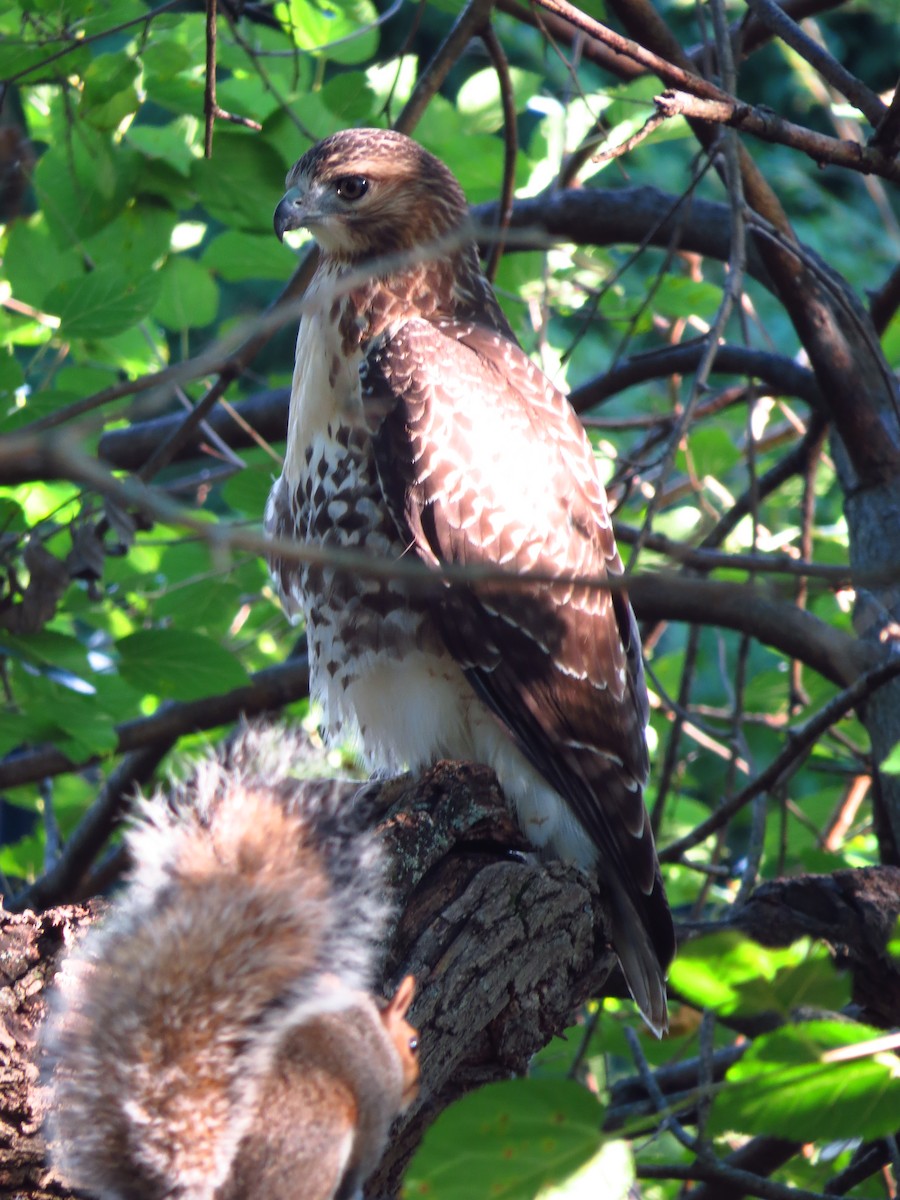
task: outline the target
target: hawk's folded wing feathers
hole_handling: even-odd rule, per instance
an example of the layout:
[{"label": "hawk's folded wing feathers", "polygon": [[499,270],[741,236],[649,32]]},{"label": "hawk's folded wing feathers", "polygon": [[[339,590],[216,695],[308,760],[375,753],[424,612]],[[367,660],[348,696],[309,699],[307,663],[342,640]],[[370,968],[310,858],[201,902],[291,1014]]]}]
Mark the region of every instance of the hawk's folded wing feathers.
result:
[{"label": "hawk's folded wing feathers", "polygon": [[569,405],[516,344],[478,325],[412,318],[379,342],[363,367],[363,397],[373,431],[382,489],[403,535],[427,564],[501,565],[513,575],[529,571],[544,578],[522,587],[507,582],[448,586],[436,605],[435,618],[447,647],[464,668],[475,690],[508,727],[528,759],[566,800],[598,849],[601,874],[612,875],[635,911],[619,915],[632,939],[647,927],[660,962],[669,961],[675,945],[641,795],[648,771],[645,731],[647,708],[637,633],[625,595],[572,581],[622,573],[604,494],[586,435]]}]

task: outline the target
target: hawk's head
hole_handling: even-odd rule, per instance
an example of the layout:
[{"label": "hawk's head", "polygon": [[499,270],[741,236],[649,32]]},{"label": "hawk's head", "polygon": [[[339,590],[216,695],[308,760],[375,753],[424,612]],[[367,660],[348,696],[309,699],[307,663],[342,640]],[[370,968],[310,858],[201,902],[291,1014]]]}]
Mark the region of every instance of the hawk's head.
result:
[{"label": "hawk's head", "polygon": [[466,220],[467,206],[461,187],[446,166],[411,139],[394,131],[364,128],[338,132],[311,147],[289,171],[286,181],[287,191],[274,213],[275,230],[281,240],[286,231],[306,226],[325,253],[347,261],[401,251],[440,239],[458,229]]}]

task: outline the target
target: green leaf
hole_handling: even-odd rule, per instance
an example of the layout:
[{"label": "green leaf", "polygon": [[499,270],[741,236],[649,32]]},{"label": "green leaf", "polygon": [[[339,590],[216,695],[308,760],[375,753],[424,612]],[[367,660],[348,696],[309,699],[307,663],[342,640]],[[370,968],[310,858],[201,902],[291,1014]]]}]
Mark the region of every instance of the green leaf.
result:
[{"label": "green leaf", "polygon": [[[487,68],[470,76],[459,90],[456,102],[457,110],[468,118],[467,127],[472,133],[492,133],[502,128],[504,121],[502,101],[498,77],[493,68]],[[513,96],[516,113],[523,111],[529,100],[541,89],[542,77],[535,73],[511,67],[510,76],[513,88]]]},{"label": "green leaf", "polygon": [[129,279],[115,266],[105,266],[82,276],[67,280],[53,288],[45,302],[47,310],[59,316],[61,322],[60,333],[66,338],[103,338],[122,332],[148,316],[160,292],[159,274],[148,272],[138,279]]},{"label": "green leaf", "polygon": [[209,272],[193,259],[178,255],[170,258],[160,273],[161,289],[152,313],[167,328],[177,331],[209,325],[215,318],[218,310],[219,296],[218,289]]},{"label": "green leaf", "polygon": [[16,635],[4,633],[0,637],[0,650],[4,654],[30,664],[43,673],[55,672],[60,681],[66,674],[70,679],[63,683],[82,694],[94,693],[95,689],[89,677],[93,674],[88,662],[87,651],[78,639],[55,631],[46,629],[36,633]]},{"label": "green leaf", "polygon": [[44,299],[49,291],[62,280],[83,274],[83,258],[73,249],[59,249],[51,235],[50,229],[43,214],[37,214],[27,220],[16,221],[10,229],[3,264],[15,298],[39,309],[43,308]]},{"label": "green leaf", "polygon": [[[32,86],[46,80],[58,79],[60,69],[57,61],[50,62],[44,67],[45,60],[52,59],[55,48],[52,43],[37,43],[33,40],[16,37],[2,37],[0,41],[0,78],[6,79],[27,72],[20,86]],[[75,75],[91,60],[88,48],[74,47],[64,60],[66,72]]]},{"label": "green leaf", "polygon": [[94,60],[84,72],[84,86],[79,107],[81,114],[90,125],[100,130],[116,130],[124,118],[137,110],[139,102],[135,84],[140,72],[137,62],[118,54],[103,54]]},{"label": "green leaf", "polygon": [[888,755],[882,762],[880,766],[880,771],[887,774],[900,774],[900,741],[892,749]]},{"label": "green leaf", "polygon": [[68,673],[60,667],[43,667],[44,674],[31,675],[20,667],[15,674],[15,692],[17,700],[31,726],[29,741],[49,741],[76,763],[112,752],[117,744],[114,716],[107,711],[105,705],[91,691],[75,690],[64,681]]},{"label": "green leaf", "polygon": [[356,71],[351,71],[335,76],[321,88],[321,98],[335,116],[343,125],[365,124],[375,116],[375,98],[365,73]]},{"label": "green leaf", "polygon": [[261,279],[286,281],[290,268],[290,260],[274,235],[260,235],[231,231],[227,231],[214,239],[202,254],[201,263],[228,282],[239,282],[249,279]]},{"label": "green leaf", "polygon": [[9,351],[0,350],[0,420],[5,414],[15,410],[18,405],[16,394],[24,382],[24,374],[20,365]]},{"label": "green leaf", "polygon": [[729,1071],[712,1107],[709,1125],[711,1133],[734,1131],[809,1141],[842,1140],[855,1137],[871,1139],[895,1132],[900,1115],[900,1060],[885,1052],[843,1061],[828,1061],[828,1053],[884,1037],[884,1031],[847,1022],[805,1022],[757,1038],[744,1058]]},{"label": "green leaf", "polygon": [[202,154],[202,127],[198,118],[190,115],[184,115],[164,125],[133,124],[126,134],[127,141],[149,159],[162,160],[185,177],[189,176],[193,164]]},{"label": "green leaf", "polygon": [[673,987],[691,1004],[699,1008],[709,1008],[725,1016],[739,1012],[744,1015],[774,1012],[786,1015],[799,1005],[811,1003],[841,1007],[848,999],[849,982],[838,974],[825,947],[802,940],[784,949],[768,949],[736,932],[721,932],[692,940],[683,947],[670,972]]},{"label": "green leaf", "polygon": [[219,579],[213,580],[206,579],[171,588],[154,604],[154,615],[158,620],[171,621],[173,626],[190,631],[194,630],[215,635],[225,635],[240,608],[241,594],[238,588]]},{"label": "green leaf", "polygon": [[250,467],[238,473],[226,482],[222,490],[223,498],[233,510],[259,520],[264,510],[274,481],[273,476],[277,475],[277,464],[269,457],[261,467]]},{"label": "green leaf", "polygon": [[176,215],[170,208],[151,199],[138,201],[130,205],[112,222],[97,234],[86,240],[85,249],[91,260],[97,264],[113,265],[130,279],[147,273],[168,253],[172,235],[177,219]]},{"label": "green leaf", "polygon": [[82,123],[75,126],[68,144],[51,147],[38,162],[34,178],[35,190],[56,244],[65,249],[75,242],[100,230],[120,212],[134,192],[138,162],[135,153]]},{"label": "green leaf", "polygon": [[315,0],[290,0],[275,5],[275,15],[291,32],[297,47],[310,53],[316,53],[329,60],[345,64],[359,63],[371,58],[378,46],[377,10],[370,0]]},{"label": "green leaf", "polygon": [[599,1130],[603,1110],[589,1090],[569,1080],[520,1080],[491,1085],[471,1094],[447,1110],[428,1131],[405,1177],[404,1194],[408,1196],[426,1195],[432,1200],[472,1200],[474,1179],[478,1181],[478,1194],[495,1200],[535,1198],[544,1188],[560,1183],[594,1157],[602,1140]]},{"label": "green leaf", "polygon": [[227,227],[271,233],[273,211],[283,192],[286,165],[264,140],[248,134],[217,130],[212,159],[199,159],[193,163],[191,178],[206,211]]},{"label": "green leaf", "polygon": [[230,691],[247,684],[250,678],[236,657],[207,636],[175,630],[147,630],[130,635],[117,643],[120,673],[133,687],[163,699],[192,700]]}]

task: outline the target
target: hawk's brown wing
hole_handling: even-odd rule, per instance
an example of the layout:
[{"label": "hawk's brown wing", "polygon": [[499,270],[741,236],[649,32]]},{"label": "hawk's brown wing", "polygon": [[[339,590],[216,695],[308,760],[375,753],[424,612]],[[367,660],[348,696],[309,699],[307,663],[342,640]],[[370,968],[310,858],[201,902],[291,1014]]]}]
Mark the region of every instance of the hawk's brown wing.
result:
[{"label": "hawk's brown wing", "polygon": [[[619,916],[617,949],[638,1002],[665,1017],[665,1002],[657,994],[675,942],[641,793],[648,769],[645,735],[647,704],[636,625],[625,594],[567,582],[574,577],[598,578],[622,572],[603,492],[588,441],[571,407],[515,343],[479,326],[411,319],[372,349],[363,370],[363,396],[375,434],[376,459],[385,496],[403,535],[428,564],[499,564],[515,576],[531,570],[548,581],[446,587],[435,607],[435,618],[447,645],[480,696],[502,720],[533,765],[567,801],[597,849],[601,874],[610,886]],[[639,961],[627,962],[631,945]]]}]

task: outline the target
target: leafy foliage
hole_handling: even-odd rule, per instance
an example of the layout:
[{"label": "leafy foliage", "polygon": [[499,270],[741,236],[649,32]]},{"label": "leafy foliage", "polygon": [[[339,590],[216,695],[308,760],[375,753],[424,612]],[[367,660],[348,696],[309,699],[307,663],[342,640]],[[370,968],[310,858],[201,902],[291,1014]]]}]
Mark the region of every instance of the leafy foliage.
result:
[{"label": "leafy foliage", "polygon": [[[615,507],[623,550],[638,573],[687,562],[695,580],[746,583],[770,571],[769,598],[785,615],[781,637],[759,623],[754,591],[739,619],[726,619],[717,596],[694,607],[692,625],[664,606],[644,623],[655,769],[648,798],[664,859],[669,897],[685,922],[702,917],[713,929],[684,945],[673,971],[673,1035],[658,1046],[625,1040],[633,1008],[609,999],[539,1057],[532,1079],[481,1090],[437,1121],[408,1175],[407,1194],[504,1196],[575,1195],[605,1179],[603,1196],[625,1195],[635,1165],[648,1197],[675,1197],[679,1182],[651,1168],[692,1163],[696,1148],[723,1158],[738,1138],[771,1134],[816,1148],[776,1169],[774,1181],[821,1190],[852,1158],[829,1141],[882,1138],[900,1126],[895,1060],[883,1051],[837,1060],[830,1052],[873,1039],[878,1031],[827,1015],[847,1010],[854,984],[821,936],[810,934],[773,949],[734,927],[757,881],[896,861],[898,733],[876,746],[870,712],[847,704],[769,780],[764,773],[896,635],[867,610],[855,637],[848,563],[900,561],[897,530],[876,515],[874,552],[858,536],[859,494],[849,506],[845,446],[824,439],[832,386],[797,310],[773,284],[733,177],[720,178],[681,117],[644,130],[660,81],[610,64],[575,37],[555,41],[509,4],[491,20],[510,63],[509,78],[475,54],[460,58],[421,112],[414,136],[453,167],[473,204],[494,204],[503,184],[504,99],[516,116],[515,197],[549,206],[559,188],[594,197],[596,211],[561,229],[553,244],[510,249],[498,265],[497,292],[522,343],[583,406]],[[135,0],[14,0],[0,15],[0,545],[2,868],[14,896],[43,871],[122,762],[122,729],[144,731],[160,752],[192,753],[239,713],[218,707],[155,742],[148,722],[159,710],[253,690],[260,702],[294,642],[252,540],[278,460],[284,422],[258,419],[262,399],[290,382],[292,320],[264,329],[258,319],[299,264],[270,231],[286,168],[312,141],[348,124],[394,124],[456,15],[457,4],[394,9],[363,0],[288,0],[267,6],[219,6],[215,122],[208,108],[206,14]],[[900,249],[896,178],[815,165],[798,147],[744,138],[743,145],[784,209],[816,272],[853,300],[875,293],[870,344],[885,370],[900,368],[900,320],[889,279]],[[760,34],[739,63],[738,95],[817,131],[866,143],[871,131],[798,52]],[[823,43],[876,91],[893,86],[900,36],[890,0],[862,0],[821,17]],[[658,1070],[696,1056],[695,1082],[671,1102],[701,1140],[691,1150],[666,1131],[652,1095],[638,1118],[616,1099],[637,1067]],[[181,457],[169,443],[185,416],[227,389],[227,407]],[[685,48],[711,35],[691,5],[659,2],[655,7]],[[694,829],[744,789],[747,803],[690,846]],[[643,353],[641,372],[595,399],[589,390]],[[611,0],[608,13],[637,38],[639,0]],[[697,1098],[742,1035],[751,1044],[705,1100]],[[711,329],[714,342],[756,357],[699,365]],[[597,230],[592,218],[625,194],[615,229]],[[876,776],[885,799],[877,838],[868,799]],[[737,219],[752,251],[745,263],[729,242]],[[869,593],[886,613],[897,600],[883,579]],[[316,723],[299,689],[287,715]],[[697,217],[684,195],[720,204]],[[596,155],[637,138],[624,159]],[[697,344],[691,365],[664,357]],[[787,614],[801,616],[808,641],[794,635]],[[733,0],[725,15],[746,19],[744,0]],[[671,211],[677,228],[657,232]]]}]

